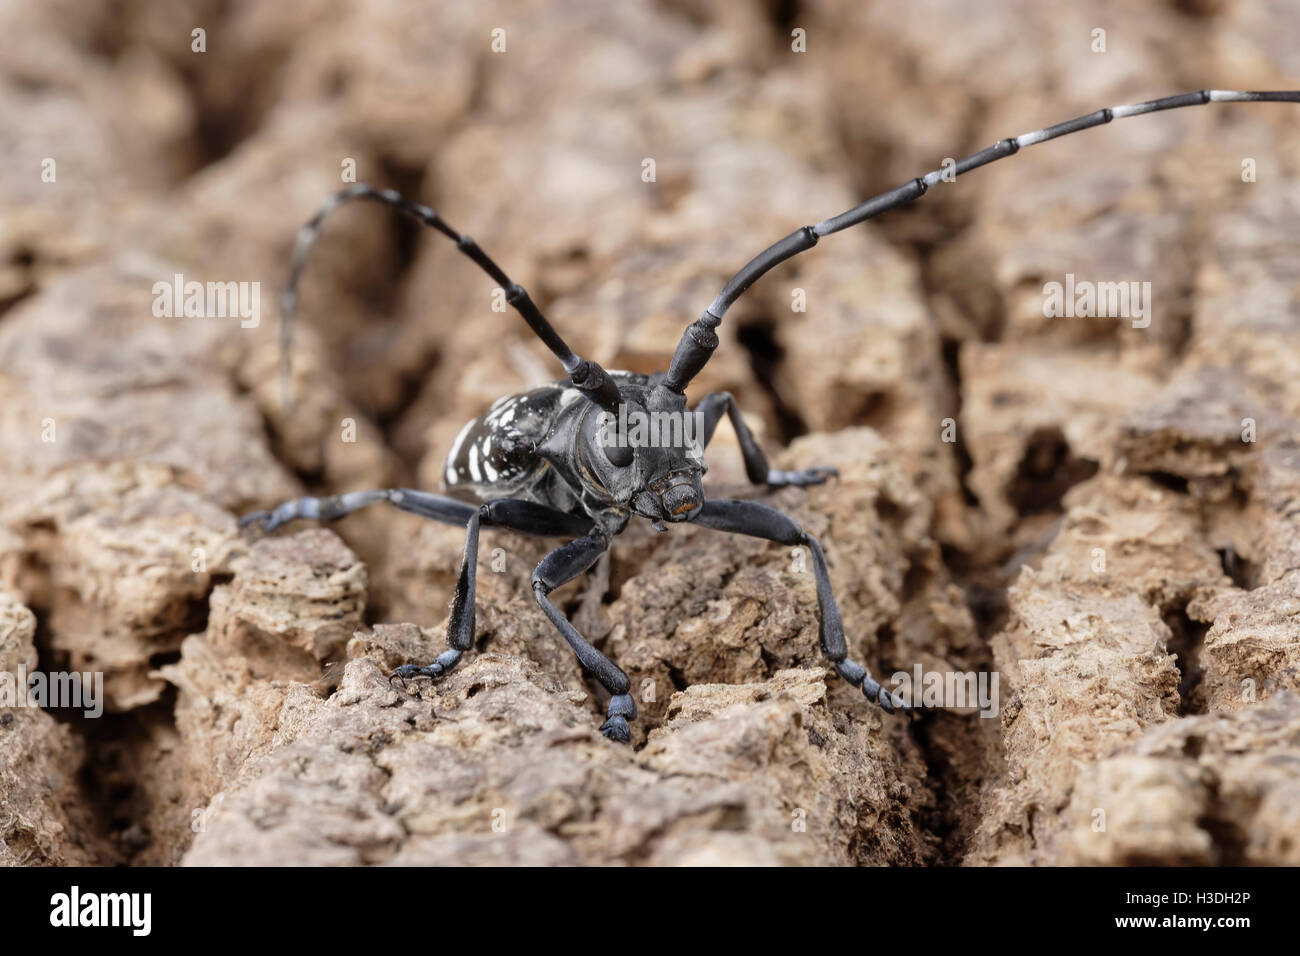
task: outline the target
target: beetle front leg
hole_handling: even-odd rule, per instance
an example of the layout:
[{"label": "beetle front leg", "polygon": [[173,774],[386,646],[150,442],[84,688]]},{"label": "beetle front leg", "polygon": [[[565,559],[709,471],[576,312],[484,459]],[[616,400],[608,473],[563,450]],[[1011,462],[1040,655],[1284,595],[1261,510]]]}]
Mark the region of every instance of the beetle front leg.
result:
[{"label": "beetle front leg", "polygon": [[839,476],[836,468],[826,466],[790,471],[769,468],[766,456],[744,420],[732,395],[727,392],[718,392],[704,396],[697,408],[703,419],[705,447],[709,443],[724,413],[728,416],[739,441],[748,479],[755,484],[763,484],[776,488],[790,486],[806,486],[824,483],[828,478]]},{"label": "beetle front leg", "polygon": [[415,677],[439,678],[456,666],[465,651],[473,647],[476,630],[475,596],[479,535],[481,526],[498,527],[544,536],[551,536],[583,533],[590,528],[590,520],[530,501],[519,499],[497,499],[483,505],[473,512],[467,524],[466,539],[461,568],[453,598],[447,633],[448,650],[439,655],[432,663],[424,666],[409,664],[396,668],[390,678],[407,679]]},{"label": "beetle front leg", "polygon": [[865,667],[847,658],[847,647],[839,610],[831,588],[828,570],[822,550],[816,539],[809,535],[790,517],[761,503],[747,500],[717,499],[706,502],[693,521],[717,530],[757,537],[788,545],[807,546],[812,555],[820,615],[820,642],[823,653],[834,665],[840,676],[853,685],[860,688],[865,696],[888,712],[898,709],[907,712],[911,710],[897,694],[892,694],[872,677]]},{"label": "beetle front leg", "polygon": [[588,642],[549,599],[549,593],[590,568],[609,547],[609,540],[598,531],[593,531],[549,553],[535,569],[532,580],[535,597],[544,612],[568,643],[585,669],[594,675],[611,695],[606,718],[599,731],[607,737],[620,743],[630,743],[631,733],[628,721],[638,716],[635,702],[630,693],[630,679],[622,670]]}]

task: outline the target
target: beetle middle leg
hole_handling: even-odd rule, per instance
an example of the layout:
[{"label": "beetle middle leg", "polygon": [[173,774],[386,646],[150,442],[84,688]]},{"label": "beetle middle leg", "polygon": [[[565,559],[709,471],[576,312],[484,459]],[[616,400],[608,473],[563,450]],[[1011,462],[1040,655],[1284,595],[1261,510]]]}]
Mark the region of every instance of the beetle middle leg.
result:
[{"label": "beetle middle leg", "polygon": [[766,456],[742,416],[733,396],[728,392],[717,392],[705,396],[696,408],[703,418],[704,432],[703,445],[708,445],[724,412],[728,416],[739,441],[748,478],[753,484],[764,484],[771,487],[800,486],[819,484],[839,474],[835,468],[826,466],[794,471],[787,471],[770,468]]},{"label": "beetle middle leg", "polygon": [[851,684],[860,688],[865,696],[888,712],[898,709],[910,710],[898,696],[891,693],[874,679],[865,667],[847,658],[847,647],[838,606],[833,594],[824,555],[818,541],[806,532],[788,515],[755,501],[728,499],[714,499],[706,502],[693,522],[721,531],[757,537],[784,544],[806,546],[812,554],[820,616],[820,642],[823,653],[834,665],[838,673]]},{"label": "beetle middle leg", "polygon": [[626,673],[588,642],[548,597],[552,591],[590,568],[609,547],[609,540],[597,529],[550,552],[539,564],[531,577],[536,600],[544,612],[568,643],[584,668],[594,675],[611,696],[606,719],[599,729],[607,738],[623,743],[631,742],[631,732],[627,721],[637,716],[636,704],[630,693],[630,681]]},{"label": "beetle middle leg", "polygon": [[402,665],[393,672],[393,678],[440,677],[457,664],[464,652],[472,648],[476,629],[475,601],[478,546],[481,526],[498,527],[541,536],[585,535],[591,528],[590,519],[528,500],[505,498],[490,501],[478,507],[452,498],[408,489],[382,489],[353,492],[324,498],[304,497],[286,502],[271,510],[252,513],[239,520],[241,527],[258,521],[268,531],[299,518],[337,519],[376,502],[384,501],[402,510],[449,524],[466,523],[466,541],[459,575],[453,598],[447,633],[448,649],[427,665]]}]

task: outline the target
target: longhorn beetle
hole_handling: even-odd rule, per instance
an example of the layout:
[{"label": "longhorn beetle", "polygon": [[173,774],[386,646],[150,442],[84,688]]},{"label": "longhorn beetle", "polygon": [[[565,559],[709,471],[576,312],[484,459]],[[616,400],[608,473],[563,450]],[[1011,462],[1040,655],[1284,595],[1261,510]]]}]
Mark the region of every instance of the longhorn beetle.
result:
[{"label": "longhorn beetle", "polygon": [[911,709],[849,657],[821,545],[790,517],[756,500],[705,499],[700,480],[706,468],[699,455],[725,413],[737,434],[749,481],[773,488],[819,484],[837,473],[829,467],[784,471],[772,469],[728,392],[706,395],[695,409],[704,431],[698,442],[627,440],[627,434],[611,435],[610,422],[683,419],[687,412],[686,389],[720,344],[716,332],[727,309],[764,273],[828,236],[920,197],[949,172],[958,176],[1034,145],[1120,118],[1213,102],[1300,101],[1300,91],[1244,92],[1211,90],[1103,109],[1051,127],[1000,141],[941,170],[935,170],[814,225],[801,227],[761,252],[736,273],[700,317],[684,331],[666,372],[649,376],[608,370],[574,353],[527,294],[469,237],[458,233],[432,209],[360,183],[335,194],[299,232],[281,305],[281,375],[286,405],[290,400],[291,341],[299,278],[327,213],[344,202],[360,199],[378,201],[442,233],[504,290],[506,299],[560,362],[569,379],[499,400],[484,415],[467,423],[452,446],[443,474],[444,489],[473,495],[482,505],[411,489],[362,490],[324,498],[304,497],[243,517],[240,526],[259,521],[266,532],[297,518],[334,520],[380,500],[429,519],[467,527],[467,536],[447,632],[448,649],[426,666],[407,664],[396,669],[393,678],[442,677],[474,644],[476,567],[480,527],[491,526],[572,540],[546,555],[531,575],[535,599],[584,666],[611,695],[602,734],[617,741],[630,742],[629,720],[637,716],[628,676],[575,629],[548,595],[592,566],[635,514],[663,526],[684,521],[810,550],[820,613],[820,646],[840,675],[887,711]]}]

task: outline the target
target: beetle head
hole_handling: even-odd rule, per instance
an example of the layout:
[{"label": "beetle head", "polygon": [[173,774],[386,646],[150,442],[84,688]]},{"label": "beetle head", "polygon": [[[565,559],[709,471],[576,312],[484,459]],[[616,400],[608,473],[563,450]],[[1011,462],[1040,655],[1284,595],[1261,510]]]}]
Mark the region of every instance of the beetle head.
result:
[{"label": "beetle head", "polygon": [[706,468],[702,456],[703,436],[698,418],[687,412],[684,397],[656,387],[644,403],[626,394],[616,416],[599,409],[585,417],[579,444],[582,479],[592,494],[629,507],[634,513],[655,521],[681,522],[696,516],[704,501],[701,479]]},{"label": "beetle head", "polygon": [[701,418],[687,411],[685,396],[658,384],[650,391],[643,412],[647,421],[647,440],[637,445],[636,454],[644,476],[644,486],[633,500],[633,511],[650,519],[674,522],[688,521],[697,515],[704,502],[701,479],[707,468],[703,459],[703,427]]}]

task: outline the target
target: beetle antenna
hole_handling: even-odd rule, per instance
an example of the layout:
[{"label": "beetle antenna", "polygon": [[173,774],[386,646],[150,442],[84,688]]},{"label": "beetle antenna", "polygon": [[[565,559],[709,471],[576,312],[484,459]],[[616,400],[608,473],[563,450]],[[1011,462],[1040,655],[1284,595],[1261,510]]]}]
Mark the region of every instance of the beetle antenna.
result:
[{"label": "beetle antenna", "polygon": [[780,263],[814,246],[821,237],[846,229],[922,196],[932,185],[1016,153],[1020,149],[1126,117],[1214,102],[1300,101],[1300,91],[1243,92],[1239,91],[1203,90],[1140,103],[1109,107],[1056,125],[1000,141],[945,168],[924,175],[870,199],[837,216],[801,228],[762,251],[733,276],[706,311],[684,333],[675,351],[663,385],[680,394],[708,361],[719,342],[715,331],[728,308],[760,277]]},{"label": "beetle antenna", "polygon": [[280,373],[282,400],[286,409],[292,407],[291,350],[298,295],[298,282],[327,215],[337,207],[351,200],[368,200],[382,203],[446,236],[505,291],[506,300],[524,319],[532,330],[560,361],[574,386],[588,399],[615,415],[621,400],[617,385],[601,366],[574,353],[532,300],[525,289],[514,282],[469,236],[460,234],[442,219],[433,209],[406,199],[394,190],[380,190],[366,184],[357,184],[336,192],[298,232],[288,280],[280,299]]}]

